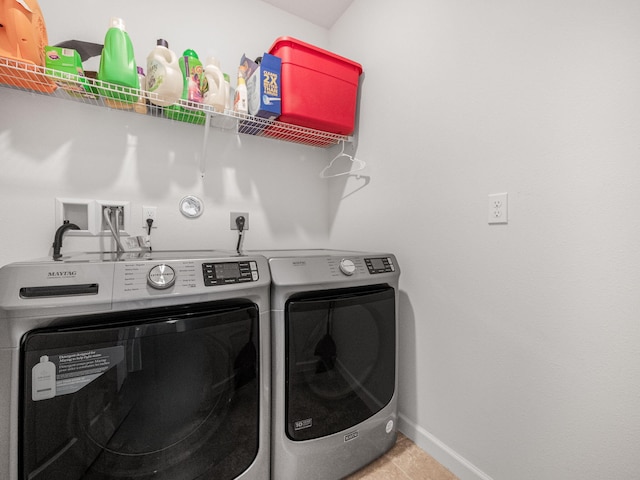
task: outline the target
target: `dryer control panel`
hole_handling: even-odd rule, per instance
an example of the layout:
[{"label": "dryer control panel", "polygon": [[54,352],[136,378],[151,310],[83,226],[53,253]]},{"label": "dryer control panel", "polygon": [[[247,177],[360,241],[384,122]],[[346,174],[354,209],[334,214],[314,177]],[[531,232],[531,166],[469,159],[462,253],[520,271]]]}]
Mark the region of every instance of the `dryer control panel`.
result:
[{"label": "dryer control panel", "polygon": [[202,264],[204,283],[205,286],[214,286],[257,281],[259,278],[257,262],[253,261],[243,261],[241,262],[228,262],[206,263]]},{"label": "dryer control panel", "polygon": [[387,257],[381,257],[379,258],[365,258],[365,262],[370,274],[390,273],[396,271],[391,258]]}]

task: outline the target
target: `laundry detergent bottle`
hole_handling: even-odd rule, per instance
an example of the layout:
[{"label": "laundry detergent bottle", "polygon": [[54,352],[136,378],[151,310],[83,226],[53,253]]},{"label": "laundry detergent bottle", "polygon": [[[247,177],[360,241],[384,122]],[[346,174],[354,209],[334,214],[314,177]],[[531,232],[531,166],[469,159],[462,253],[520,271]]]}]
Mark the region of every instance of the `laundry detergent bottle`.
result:
[{"label": "laundry detergent bottle", "polygon": [[226,91],[224,75],[220,68],[219,62],[214,57],[209,57],[205,63],[204,74],[201,84],[201,89],[203,97],[203,101],[205,104],[213,106],[215,111],[220,113],[224,112],[226,100]]},{"label": "laundry detergent bottle", "polygon": [[178,62],[182,74],[183,84],[181,99],[191,103],[187,108],[180,105],[171,105],[165,108],[165,115],[170,119],[199,124],[205,124],[205,115],[203,111],[198,109],[196,104],[201,103],[203,98],[200,87],[201,81],[203,74],[203,67],[195,51],[189,49],[184,51]]},{"label": "laundry detergent bottle", "polygon": [[110,23],[110,27],[107,31],[101,56],[97,79],[111,85],[99,85],[99,91],[101,95],[114,99],[125,104],[134,104],[137,100],[138,96],[134,90],[140,89],[137,67],[132,43],[125,29],[124,21],[120,18],[112,17]]},{"label": "laundry detergent bottle", "polygon": [[147,90],[150,94],[150,102],[159,106],[167,106],[176,103],[181,97],[183,89],[183,76],[178,61],[178,57],[174,52],[170,50],[167,41],[163,39],[158,39],[156,48],[150,52],[147,58]]}]

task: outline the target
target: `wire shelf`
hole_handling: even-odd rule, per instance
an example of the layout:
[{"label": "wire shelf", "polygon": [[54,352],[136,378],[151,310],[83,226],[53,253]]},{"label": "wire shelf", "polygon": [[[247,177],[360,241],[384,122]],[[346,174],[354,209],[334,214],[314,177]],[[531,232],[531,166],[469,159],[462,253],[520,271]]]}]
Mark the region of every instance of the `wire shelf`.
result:
[{"label": "wire shelf", "polygon": [[212,127],[224,131],[268,138],[318,147],[328,147],[346,141],[352,141],[352,137],[261,118],[231,111],[217,112],[209,105],[191,102],[182,99],[168,107],[155,106],[153,101],[158,99],[158,94],[104,82],[94,78],[70,74],[46,68],[30,63],[0,56],[0,83],[4,87],[27,91],[97,106],[129,111],[139,114]]}]

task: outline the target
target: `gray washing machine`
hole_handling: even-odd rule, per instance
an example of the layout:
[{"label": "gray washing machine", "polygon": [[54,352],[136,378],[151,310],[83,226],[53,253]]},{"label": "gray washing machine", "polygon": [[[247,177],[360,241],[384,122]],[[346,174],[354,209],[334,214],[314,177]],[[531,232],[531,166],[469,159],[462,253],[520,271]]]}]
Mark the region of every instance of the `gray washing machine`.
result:
[{"label": "gray washing machine", "polygon": [[7,480],[132,480],[192,480],[208,478],[223,479],[264,480],[270,476],[270,319],[269,296],[270,276],[266,258],[259,256],[243,256],[217,251],[187,252],[178,251],[120,254],[86,254],[64,257],[59,261],[46,260],[11,264],[0,268],[0,478]]},{"label": "gray washing machine", "polygon": [[272,279],[271,295],[272,317],[272,452],[271,478],[275,480],[324,480],[339,479],[359,469],[385,453],[394,445],[397,434],[397,317],[399,268],[395,256],[387,253],[369,253],[323,250],[300,250],[296,251],[263,251],[259,253],[268,258]]}]

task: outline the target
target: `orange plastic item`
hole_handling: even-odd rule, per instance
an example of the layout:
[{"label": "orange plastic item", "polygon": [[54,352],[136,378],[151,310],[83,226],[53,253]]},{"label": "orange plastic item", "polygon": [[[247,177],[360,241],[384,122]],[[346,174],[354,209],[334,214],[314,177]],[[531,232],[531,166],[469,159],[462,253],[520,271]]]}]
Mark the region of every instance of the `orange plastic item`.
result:
[{"label": "orange plastic item", "polygon": [[50,93],[57,89],[54,81],[43,74],[45,65],[44,49],[48,42],[46,27],[42,13],[37,0],[0,0],[0,57],[5,57],[6,61],[0,62],[0,83],[3,83],[29,89]]}]

